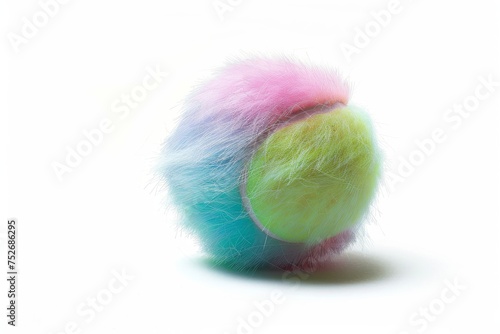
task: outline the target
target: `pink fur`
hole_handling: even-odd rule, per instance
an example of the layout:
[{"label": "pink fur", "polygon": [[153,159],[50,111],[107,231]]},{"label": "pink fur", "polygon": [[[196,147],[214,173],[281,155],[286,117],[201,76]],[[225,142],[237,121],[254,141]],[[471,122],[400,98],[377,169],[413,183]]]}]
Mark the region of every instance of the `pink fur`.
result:
[{"label": "pink fur", "polygon": [[250,120],[259,117],[266,117],[271,124],[284,117],[288,117],[299,111],[323,105],[333,105],[337,103],[347,104],[349,96],[349,89],[345,82],[333,71],[319,67],[302,64],[285,59],[278,61],[268,59],[256,58],[230,64],[221,70],[218,76],[219,80],[214,80],[210,84],[199,88],[195,97],[199,101],[192,101],[206,105],[218,105],[217,113],[223,110],[236,118]]},{"label": "pink fur", "polygon": [[295,269],[314,271],[319,270],[326,264],[328,264],[328,260],[331,255],[340,253],[352,243],[356,240],[356,233],[352,230],[347,230],[337,235],[329,238],[314,246],[309,249],[297,263],[290,265],[285,265],[283,269],[292,270],[297,270]]}]

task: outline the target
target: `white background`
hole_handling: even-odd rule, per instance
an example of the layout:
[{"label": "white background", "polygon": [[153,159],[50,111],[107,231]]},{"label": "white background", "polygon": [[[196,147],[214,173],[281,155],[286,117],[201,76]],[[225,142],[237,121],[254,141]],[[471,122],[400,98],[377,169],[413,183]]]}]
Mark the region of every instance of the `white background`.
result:
[{"label": "white background", "polygon": [[[274,333],[494,333],[500,330],[499,162],[500,51],[500,5],[494,0],[457,1],[401,0],[385,27],[378,26],[372,13],[392,8],[388,1],[304,1],[225,0],[231,9],[218,13],[212,0],[184,1],[69,1],[16,48],[11,41],[14,35],[22,36],[22,27],[43,9],[36,0],[7,0],[2,2],[2,57],[1,142],[7,144],[1,156],[2,193],[1,270],[5,272],[5,222],[10,217],[17,218],[19,226],[19,270],[18,327],[6,329],[6,281],[0,283],[1,333],[63,333],[75,325],[78,333]],[[191,86],[228,58],[250,53],[283,54],[338,68],[353,85],[352,102],[371,112],[386,157],[387,173],[366,238],[332,264],[333,270],[285,280],[277,273],[234,274],[215,268],[203,261],[193,242],[174,229],[175,219],[163,206],[163,195],[150,175],[160,144],[174,126],[180,100]],[[68,151],[86,139],[82,132],[96,129],[103,119],[109,119],[114,127],[82,162],[59,180],[53,168],[54,162],[64,163]],[[150,67],[170,73],[126,116],[114,112],[113,104],[141,83]],[[475,89],[481,85],[480,76],[498,83],[464,119],[447,112],[465,101],[474,102]],[[92,320],[76,311],[96,296],[112,298]],[[423,159],[416,142],[428,139],[439,128],[446,137]],[[121,291],[111,295],[106,290],[114,273],[124,271],[133,277]],[[283,296],[268,315],[259,315],[255,302],[268,300],[274,292]],[[410,157],[420,164],[399,179],[394,177]],[[353,56],[347,58],[340,45],[354,45],[356,36],[359,48]],[[360,45],[359,30],[371,29],[368,45]],[[258,327],[238,328],[249,320],[260,321]],[[448,290],[447,284],[460,284],[456,297]],[[428,321],[419,314],[430,308]]]}]

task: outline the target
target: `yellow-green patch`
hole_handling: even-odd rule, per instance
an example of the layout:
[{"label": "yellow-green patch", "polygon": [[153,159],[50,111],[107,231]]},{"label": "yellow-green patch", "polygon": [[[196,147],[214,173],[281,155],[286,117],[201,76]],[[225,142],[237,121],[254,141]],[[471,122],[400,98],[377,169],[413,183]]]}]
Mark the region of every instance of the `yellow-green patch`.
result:
[{"label": "yellow-green patch", "polygon": [[246,192],[253,215],[265,231],[278,238],[290,242],[314,243],[335,235],[357,224],[365,215],[374,196],[381,171],[381,156],[375,140],[371,123],[366,113],[351,107],[342,107],[327,113],[320,113],[290,124],[276,131],[265,140],[254,155],[248,167],[247,175]]}]

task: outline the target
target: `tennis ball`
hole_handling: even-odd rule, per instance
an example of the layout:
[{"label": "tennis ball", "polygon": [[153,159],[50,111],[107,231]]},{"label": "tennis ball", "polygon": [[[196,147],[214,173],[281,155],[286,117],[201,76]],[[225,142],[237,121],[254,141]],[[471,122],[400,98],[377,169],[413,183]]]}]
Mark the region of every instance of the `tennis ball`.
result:
[{"label": "tennis ball", "polygon": [[225,264],[237,269],[251,269],[259,267],[308,267],[344,250],[354,239],[367,215],[376,192],[381,173],[381,155],[369,116],[359,108],[348,105],[349,88],[335,71],[289,59],[272,59],[256,57],[233,62],[216,72],[212,78],[195,88],[185,101],[181,118],[176,129],[163,145],[157,172],[167,187],[171,203],[181,215],[181,225],[196,235],[206,253],[218,263]]}]

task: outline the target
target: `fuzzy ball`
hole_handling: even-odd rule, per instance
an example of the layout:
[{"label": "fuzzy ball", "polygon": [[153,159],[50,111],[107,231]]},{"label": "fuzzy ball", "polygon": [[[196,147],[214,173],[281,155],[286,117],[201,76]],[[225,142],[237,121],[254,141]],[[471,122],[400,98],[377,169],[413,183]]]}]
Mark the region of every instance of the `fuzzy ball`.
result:
[{"label": "fuzzy ball", "polygon": [[287,59],[253,58],[234,62],[216,72],[212,78],[196,88],[186,99],[179,125],[163,146],[158,171],[168,187],[170,199],[181,214],[183,225],[197,236],[206,252],[216,261],[240,269],[270,266],[283,268],[311,266],[332,254],[340,252],[353,241],[375,195],[381,172],[381,156],[368,115],[361,110],[347,105],[349,93],[347,85],[334,71]]}]

